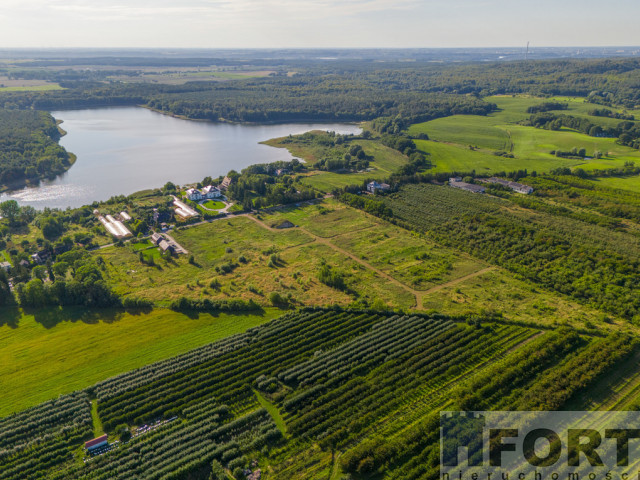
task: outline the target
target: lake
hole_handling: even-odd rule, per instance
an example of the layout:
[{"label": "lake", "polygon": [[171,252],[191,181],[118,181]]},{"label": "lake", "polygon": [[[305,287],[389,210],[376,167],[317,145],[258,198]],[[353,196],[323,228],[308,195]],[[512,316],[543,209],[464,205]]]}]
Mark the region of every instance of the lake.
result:
[{"label": "lake", "polygon": [[287,150],[260,144],[264,140],[317,129],[343,133],[358,133],[362,130],[355,124],[311,124],[239,125],[182,120],[138,107],[118,107],[51,112],[55,118],[63,121],[61,126],[67,133],[60,142],[68,151],[77,155],[77,161],[68,171],[52,180],[42,181],[38,187],[29,187],[0,195],[0,201],[15,199],[22,205],[30,205],[38,209],[46,207],[76,207],[122,194],[127,195],[144,189],[162,187],[168,180],[178,185],[200,181],[206,176],[218,177],[233,169],[239,171],[248,165],[293,159]]}]

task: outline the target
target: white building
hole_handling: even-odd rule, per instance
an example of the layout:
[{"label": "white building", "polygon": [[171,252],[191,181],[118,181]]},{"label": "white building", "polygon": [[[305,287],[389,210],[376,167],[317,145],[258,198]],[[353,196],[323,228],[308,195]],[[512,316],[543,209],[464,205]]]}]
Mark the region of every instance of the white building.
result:
[{"label": "white building", "polygon": [[383,183],[381,184],[375,181],[371,181],[373,182],[368,183],[366,189],[371,193],[375,193],[376,190],[387,191],[390,189],[390,185]]},{"label": "white building", "polygon": [[202,193],[198,190],[194,188],[191,188],[186,191],[187,198],[190,200],[195,201],[201,200],[204,198],[203,197]]},{"label": "white building", "polygon": [[203,197],[207,199],[216,198],[220,198],[222,195],[220,191],[217,187],[210,185],[208,185],[202,189],[202,193]]}]

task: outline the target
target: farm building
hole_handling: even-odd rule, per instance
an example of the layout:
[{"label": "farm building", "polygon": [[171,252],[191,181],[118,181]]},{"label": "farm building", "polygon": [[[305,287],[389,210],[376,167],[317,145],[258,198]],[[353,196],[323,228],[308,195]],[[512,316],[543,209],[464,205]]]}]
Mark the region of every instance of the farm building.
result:
[{"label": "farm building", "polygon": [[203,195],[202,194],[199,190],[194,188],[191,188],[185,191],[188,199],[194,201],[202,200],[203,199]]},{"label": "farm building", "polygon": [[158,245],[162,252],[167,252],[168,250],[171,254],[175,251],[175,247],[167,241],[168,240],[162,239]]},{"label": "farm building", "polygon": [[128,221],[132,220],[132,218],[127,212],[123,211],[121,212],[120,213],[120,218],[124,221]]},{"label": "farm building", "polygon": [[120,221],[116,220],[110,215],[106,215],[105,217],[99,216],[98,218],[108,232],[115,237],[120,238],[131,236],[132,234],[124,224]]},{"label": "farm building", "polygon": [[378,190],[384,191],[388,191],[390,189],[390,185],[383,183],[381,184],[375,181],[371,181],[373,182],[368,183],[366,188],[368,192],[373,193],[374,193]]},{"label": "farm building", "polygon": [[469,183],[461,181],[460,177],[451,177],[449,180],[449,185],[452,187],[457,188],[468,191],[474,193],[485,193],[485,188],[479,185]]},{"label": "farm building", "polygon": [[533,188],[527,185],[516,182],[498,178],[496,177],[492,177],[483,181],[487,183],[494,183],[502,185],[511,189],[516,192],[524,194],[529,194],[533,192]]},{"label": "farm building", "polygon": [[208,199],[221,197],[222,195],[220,191],[217,187],[210,185],[208,185],[202,189],[202,194],[204,198]]},{"label": "farm building", "polygon": [[176,214],[184,218],[194,217],[200,214],[179,200],[174,196],[174,206],[177,207],[175,211]]},{"label": "farm building", "polygon": [[163,239],[163,237],[161,234],[157,233],[153,233],[151,236],[151,240],[154,244],[158,245]]},{"label": "farm building", "polygon": [[7,270],[11,268],[11,264],[9,262],[5,261],[1,262],[0,263],[0,268]]},{"label": "farm building", "polygon": [[98,448],[107,444],[108,442],[108,436],[109,435],[105,434],[101,436],[85,442],[85,449],[88,450],[92,450]]}]

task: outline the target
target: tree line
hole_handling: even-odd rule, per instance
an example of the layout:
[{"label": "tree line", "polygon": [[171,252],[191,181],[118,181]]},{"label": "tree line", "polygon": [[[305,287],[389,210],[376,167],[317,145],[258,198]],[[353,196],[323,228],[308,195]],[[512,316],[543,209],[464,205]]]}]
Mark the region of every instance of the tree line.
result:
[{"label": "tree line", "polygon": [[52,177],[65,171],[70,167],[71,163],[70,155],[58,143],[60,136],[55,119],[49,114],[42,111],[20,110],[8,110],[0,108],[0,185],[27,180],[35,180]]}]

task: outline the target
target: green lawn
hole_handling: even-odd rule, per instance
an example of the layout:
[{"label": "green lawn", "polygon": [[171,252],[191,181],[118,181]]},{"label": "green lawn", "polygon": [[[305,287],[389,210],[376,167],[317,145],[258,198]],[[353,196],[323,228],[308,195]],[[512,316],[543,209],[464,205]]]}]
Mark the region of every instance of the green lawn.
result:
[{"label": "green lawn", "polygon": [[187,315],[164,309],[157,309],[147,313],[134,314],[115,310],[87,310],[83,308],[65,308],[64,312],[50,307],[25,314],[17,310],[3,313],[4,322],[0,324],[0,375],[3,387],[0,391],[0,415],[5,415],[32,406],[61,394],[84,388],[109,377],[141,366],[179,354],[258,325],[280,315],[280,310],[266,309],[263,314],[216,315],[204,314]]},{"label": "green lawn", "polygon": [[225,203],[220,201],[212,200],[208,200],[204,202],[203,201],[203,206],[207,207],[207,208],[216,210],[223,209],[226,207]]},{"label": "green lawn", "polygon": [[149,238],[145,238],[145,239],[136,240],[129,242],[129,244],[136,252],[147,249],[153,245],[150,239]]},{"label": "green lawn", "polygon": [[273,420],[278,429],[285,437],[287,433],[287,429],[286,424],[281,414],[276,405],[271,402],[256,390],[253,390],[261,407],[265,408]]}]

